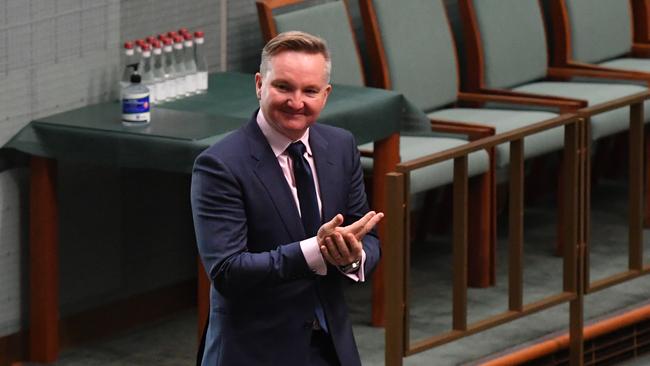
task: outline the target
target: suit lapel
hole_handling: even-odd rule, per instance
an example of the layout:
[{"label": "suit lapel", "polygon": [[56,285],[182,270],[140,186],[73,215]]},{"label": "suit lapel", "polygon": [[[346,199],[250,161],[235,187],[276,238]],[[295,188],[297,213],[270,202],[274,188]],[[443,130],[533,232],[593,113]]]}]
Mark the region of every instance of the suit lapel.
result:
[{"label": "suit lapel", "polygon": [[259,128],[254,117],[247,127],[247,134],[249,137],[250,152],[255,164],[254,171],[263,186],[264,186],[275,206],[276,211],[288,232],[292,241],[299,241],[305,239],[305,234],[299,214],[289,187],[275,156],[266,139]]},{"label": "suit lapel", "polygon": [[337,186],[333,180],[336,176],[336,166],[328,149],[328,143],[319,132],[317,128],[311,127],[309,140],[312,151],[318,177],[320,189],[320,195],[322,207],[322,217],[321,222],[329,221],[336,213],[334,203],[338,195],[336,192]]}]

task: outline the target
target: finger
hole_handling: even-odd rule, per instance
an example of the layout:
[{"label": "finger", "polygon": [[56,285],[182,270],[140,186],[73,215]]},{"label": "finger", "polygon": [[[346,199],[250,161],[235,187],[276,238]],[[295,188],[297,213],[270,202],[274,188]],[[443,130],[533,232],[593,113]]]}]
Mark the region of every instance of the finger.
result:
[{"label": "finger", "polygon": [[328,250],[327,246],[323,245],[319,247],[322,255],[327,262],[333,265],[338,265],[334,259],[330,254]]},{"label": "finger", "polygon": [[367,213],[361,218],[355,222],[343,228],[345,232],[351,232],[356,234],[356,233],[361,231],[364,227],[376,214],[374,211],[371,211]]},{"label": "finger", "polygon": [[365,224],[364,226],[355,231],[342,230],[345,232],[350,232],[354,234],[357,240],[362,240],[368,232],[370,232],[385,215],[382,213],[375,213]]},{"label": "finger", "polygon": [[345,265],[351,263],[356,259],[351,256],[350,251],[348,247],[348,244],[345,239],[343,235],[339,233],[335,233],[332,237],[340,254],[340,257],[335,259],[339,260],[340,265]]},{"label": "finger", "polygon": [[335,262],[338,262],[341,256],[340,252],[339,252],[334,240],[333,237],[334,233],[324,239],[325,247],[331,258],[333,258]]},{"label": "finger", "polygon": [[362,258],[362,249],[363,251],[362,243],[356,239],[355,235],[349,233],[345,235],[345,239],[348,245],[350,256],[351,259],[349,263],[353,262]]},{"label": "finger", "polygon": [[[362,234],[362,237],[370,231],[383,219],[384,215],[383,213],[378,213],[370,219],[364,226]],[[362,239],[357,236],[357,239]]]},{"label": "finger", "polygon": [[322,238],[326,236],[330,235],[334,232],[336,228],[342,224],[344,220],[342,215],[341,214],[337,214],[336,216],[329,221],[324,224],[319,228],[318,233],[317,235]]}]

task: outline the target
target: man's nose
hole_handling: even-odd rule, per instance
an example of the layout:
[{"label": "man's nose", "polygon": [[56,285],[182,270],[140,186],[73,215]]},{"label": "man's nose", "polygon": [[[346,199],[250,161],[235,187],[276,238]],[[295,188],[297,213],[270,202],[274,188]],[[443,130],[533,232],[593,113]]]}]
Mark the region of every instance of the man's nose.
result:
[{"label": "man's nose", "polygon": [[292,108],[295,109],[302,109],[304,105],[303,94],[299,92],[294,92],[290,97],[288,101],[288,105]]}]

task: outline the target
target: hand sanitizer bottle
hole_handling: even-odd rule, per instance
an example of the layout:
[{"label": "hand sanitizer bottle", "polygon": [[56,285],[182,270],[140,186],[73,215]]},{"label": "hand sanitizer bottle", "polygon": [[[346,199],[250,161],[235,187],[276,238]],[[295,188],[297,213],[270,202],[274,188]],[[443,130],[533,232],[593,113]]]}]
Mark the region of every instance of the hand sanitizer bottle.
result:
[{"label": "hand sanitizer bottle", "polygon": [[150,121],[150,103],[149,99],[150,93],[148,88],[141,84],[141,77],[137,71],[137,66],[134,66],[134,71],[130,78],[131,83],[126,87],[122,89],[122,124],[129,127],[144,126],[148,125]]}]

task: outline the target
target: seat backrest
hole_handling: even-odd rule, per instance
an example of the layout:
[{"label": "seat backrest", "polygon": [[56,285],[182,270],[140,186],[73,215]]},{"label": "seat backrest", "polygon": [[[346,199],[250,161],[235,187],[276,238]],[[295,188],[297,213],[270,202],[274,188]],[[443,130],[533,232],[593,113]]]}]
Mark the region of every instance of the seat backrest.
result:
[{"label": "seat backrest", "polygon": [[[303,31],[323,38],[328,44],[330,50],[332,64],[331,83],[359,86],[364,86],[364,78],[359,54],[345,1],[335,1],[273,15],[268,21],[273,22],[273,26],[266,29],[271,29],[267,40],[282,32],[293,30]],[[262,15],[259,20],[264,22]],[[262,8],[258,5],[258,12]],[[266,1],[257,1],[262,4]],[[266,25],[262,25],[263,30]]]},{"label": "seat backrest", "polygon": [[370,62],[383,61],[383,66],[374,68],[376,72],[386,72],[384,85],[377,86],[392,89],[404,94],[414,105],[427,112],[456,101],[458,89],[458,70],[455,44],[442,0],[409,0],[405,1],[385,0],[359,0],[364,20]]},{"label": "seat backrest", "polygon": [[542,78],[546,76],[548,65],[548,60],[545,29],[542,11],[538,0],[459,0],[465,36],[468,57],[474,57],[478,58],[467,64],[476,64],[477,70],[468,70],[468,74],[474,72],[479,74],[481,86],[489,88],[508,88]]},{"label": "seat backrest", "polygon": [[564,8],[566,12],[570,33],[571,56],[573,60],[590,63],[596,63],[621,56],[629,52],[632,47],[633,31],[631,6],[629,1],[625,0],[563,0]]}]

